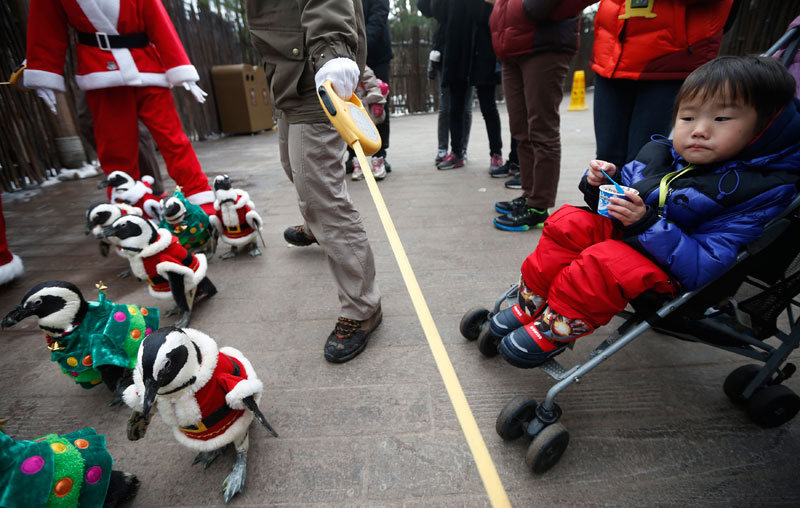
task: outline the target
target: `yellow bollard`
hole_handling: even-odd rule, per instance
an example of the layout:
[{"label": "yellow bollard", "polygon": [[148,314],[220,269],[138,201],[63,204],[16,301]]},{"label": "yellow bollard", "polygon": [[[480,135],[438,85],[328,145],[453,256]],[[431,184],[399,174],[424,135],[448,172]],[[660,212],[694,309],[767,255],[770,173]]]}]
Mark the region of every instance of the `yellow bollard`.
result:
[{"label": "yellow bollard", "polygon": [[567,111],[580,111],[588,109],[585,102],[585,74],[583,70],[579,70],[574,72],[573,82],[571,94],[571,100]]}]

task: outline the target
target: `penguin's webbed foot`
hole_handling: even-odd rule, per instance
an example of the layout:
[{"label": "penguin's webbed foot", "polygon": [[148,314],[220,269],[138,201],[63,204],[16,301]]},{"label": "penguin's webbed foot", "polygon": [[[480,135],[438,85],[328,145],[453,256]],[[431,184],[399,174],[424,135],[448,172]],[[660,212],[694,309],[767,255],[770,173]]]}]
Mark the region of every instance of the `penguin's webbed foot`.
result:
[{"label": "penguin's webbed foot", "polygon": [[214,450],[206,452],[199,452],[193,460],[192,465],[202,463],[204,469],[207,469],[210,465],[215,459],[223,454],[225,446]]},{"label": "penguin's webbed foot", "polygon": [[238,251],[237,247],[233,246],[229,251],[221,255],[220,254],[220,259],[223,260],[229,259],[237,256],[238,255]]},{"label": "penguin's webbed foot", "polygon": [[117,274],[117,278],[123,279],[133,275],[131,268],[129,268]]},{"label": "penguin's webbed foot", "polygon": [[247,452],[238,452],[237,457],[231,472],[224,481],[222,487],[224,498],[224,502],[226,503],[236,494],[243,491],[246,477],[246,462]]},{"label": "penguin's webbed foot", "polygon": [[184,328],[188,326],[190,321],[191,315],[191,311],[185,311],[182,316],[174,325],[175,327],[180,328]]},{"label": "penguin's webbed foot", "polygon": [[167,311],[164,315],[165,317],[169,317],[180,314],[184,312],[185,311],[178,306],[175,307]]},{"label": "penguin's webbed foot", "polygon": [[258,246],[257,243],[253,242],[250,247],[248,253],[248,255],[252,257],[256,257],[262,255],[262,252]]},{"label": "penguin's webbed foot", "polygon": [[124,405],[121,396],[115,394],[114,396],[108,404],[108,407],[123,407]]}]

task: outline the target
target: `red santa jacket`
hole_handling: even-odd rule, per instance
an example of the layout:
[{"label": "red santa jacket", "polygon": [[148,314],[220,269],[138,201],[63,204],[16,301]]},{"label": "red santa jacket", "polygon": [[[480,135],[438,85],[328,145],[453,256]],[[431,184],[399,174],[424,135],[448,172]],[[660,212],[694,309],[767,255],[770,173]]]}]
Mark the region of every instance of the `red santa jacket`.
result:
[{"label": "red santa jacket", "polygon": [[68,42],[68,27],[89,34],[97,34],[101,45],[106,42],[102,34],[110,35],[146,34],[150,44],[145,47],[104,49],[80,43],[76,43],[77,69],[76,82],[84,90],[124,86],[154,86],[169,87],[187,81],[199,81],[199,75],[189,60],[178,36],[160,0],[30,0],[27,36],[27,64],[24,73],[24,85],[30,88],[47,88],[65,91],[63,71]]},{"label": "red santa jacket", "polygon": [[177,273],[183,276],[186,291],[188,291],[195,287],[206,276],[207,262],[203,254],[194,255],[181,246],[177,238],[172,235],[165,229],[159,229],[159,238],[152,244],[143,249],[141,253],[130,259],[132,270],[137,277],[147,281],[149,285],[150,294],[159,298],[171,298],[168,273]]},{"label": "red santa jacket", "polygon": [[161,207],[160,200],[153,195],[151,186],[154,178],[146,174],[141,180],[137,181],[132,188],[122,191],[112,188],[108,190],[111,201],[116,204],[126,204],[141,209],[144,213],[145,218],[159,220]]},{"label": "red santa jacket", "polygon": [[682,80],[693,70],[717,56],[721,41],[723,28],[734,0],[657,0],[650,6],[634,9],[628,14],[625,0],[602,0],[595,16],[594,42],[591,68],[604,78],[643,80]]},{"label": "red santa jacket", "polygon": [[[209,216],[210,224],[220,232],[222,240],[226,243],[237,246],[245,245],[256,240],[257,231],[250,225],[254,220],[256,224],[261,224],[261,216],[253,209],[254,205],[247,192],[239,189],[231,189],[226,191],[216,191],[216,198],[214,203],[215,215]],[[223,201],[227,198],[236,199],[233,205]],[[235,210],[236,216],[232,215]]]}]

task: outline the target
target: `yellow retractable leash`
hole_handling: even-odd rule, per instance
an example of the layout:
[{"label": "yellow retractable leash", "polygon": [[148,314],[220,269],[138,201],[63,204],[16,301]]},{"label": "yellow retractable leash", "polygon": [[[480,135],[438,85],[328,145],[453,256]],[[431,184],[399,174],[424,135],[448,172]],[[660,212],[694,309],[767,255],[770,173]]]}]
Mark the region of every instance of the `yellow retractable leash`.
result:
[{"label": "yellow retractable leash", "polygon": [[381,138],[374,124],[359,99],[353,94],[348,101],[343,100],[333,91],[330,81],[325,81],[318,91],[319,100],[329,120],[349,146],[354,150],[363,170],[364,176],[418,317],[462,429],[471,450],[491,504],[495,508],[511,506],[510,502],[484,442],[425,300],[376,182],[365,156],[375,154],[381,147]]}]

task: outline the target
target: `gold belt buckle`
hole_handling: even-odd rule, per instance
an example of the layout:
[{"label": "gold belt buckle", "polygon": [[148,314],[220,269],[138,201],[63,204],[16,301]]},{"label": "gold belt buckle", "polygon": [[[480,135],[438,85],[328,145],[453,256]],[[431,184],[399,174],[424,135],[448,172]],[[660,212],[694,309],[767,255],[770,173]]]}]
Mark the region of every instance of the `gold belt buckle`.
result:
[{"label": "gold belt buckle", "polygon": [[195,425],[196,428],[190,428],[180,427],[180,431],[187,433],[199,433],[204,432],[208,430],[206,426],[204,425],[202,421],[198,421]]},{"label": "gold belt buckle", "polygon": [[239,233],[241,232],[241,228],[240,225],[235,225],[237,226],[229,227],[226,226],[226,228],[227,232],[232,233]]}]

